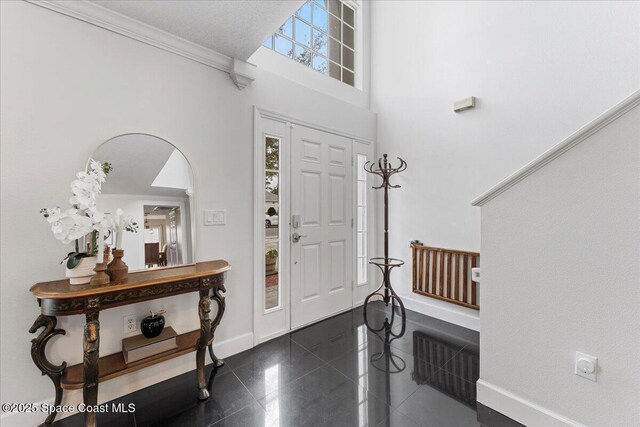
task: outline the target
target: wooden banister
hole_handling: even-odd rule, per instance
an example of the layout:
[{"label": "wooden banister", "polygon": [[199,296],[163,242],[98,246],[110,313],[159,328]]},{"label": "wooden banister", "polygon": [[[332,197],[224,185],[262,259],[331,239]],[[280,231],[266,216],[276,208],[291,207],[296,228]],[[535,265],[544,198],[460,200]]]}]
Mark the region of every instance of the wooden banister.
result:
[{"label": "wooden banister", "polygon": [[413,278],[413,292],[419,294],[477,310],[479,310],[477,292],[478,294],[477,284],[471,280],[471,269],[479,266],[480,253],[466,251],[424,246],[418,242],[412,242]]}]

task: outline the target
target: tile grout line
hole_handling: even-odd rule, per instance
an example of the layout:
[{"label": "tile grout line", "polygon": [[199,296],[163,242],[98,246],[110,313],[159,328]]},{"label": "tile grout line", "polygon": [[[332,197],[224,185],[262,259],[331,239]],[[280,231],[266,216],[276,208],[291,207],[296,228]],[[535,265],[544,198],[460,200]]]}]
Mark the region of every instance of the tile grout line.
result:
[{"label": "tile grout line", "polygon": [[[421,422],[417,420],[409,414],[398,409],[403,405],[403,404],[413,397],[413,395],[424,389],[428,387],[437,391],[440,392],[440,391],[427,383],[423,383],[425,384],[420,384],[418,388],[399,404],[396,409],[399,413],[413,421],[419,425],[421,425]],[[427,380],[433,378],[441,371],[449,372],[443,368],[438,368]]]},{"label": "tile grout line", "polygon": [[327,363],[329,363],[317,355],[311,350],[307,348],[303,345],[300,343],[299,343],[292,338],[290,337],[288,337],[290,341],[302,349],[306,351],[322,362],[326,364]]},{"label": "tile grout line", "polygon": [[[392,413],[395,409],[389,404],[388,404],[375,394],[373,393],[367,388],[361,385],[357,382],[349,377],[338,369],[330,364],[328,364],[330,367],[336,371],[345,378],[358,388],[359,388],[363,389],[366,393],[371,395],[375,399],[383,404],[389,408]],[[380,425],[380,423],[379,422],[376,426]]]},{"label": "tile grout line", "polygon": [[[233,370],[233,369],[230,368],[232,373],[249,394],[253,400],[253,403],[256,403],[262,407],[258,401],[251,392]],[[208,426],[209,427],[213,426],[235,414],[249,407],[252,404],[248,404],[244,406],[235,411],[216,421]]]},{"label": "tile grout line", "polygon": [[[276,390],[266,395],[261,398],[262,399],[266,398],[270,394],[278,392],[283,387],[290,385],[304,377],[329,364],[304,347],[296,342],[287,335],[288,340],[310,354],[321,362],[321,364],[303,375],[281,386]],[[257,404],[258,403],[263,409],[267,410],[254,395],[248,388],[235,372],[235,369],[230,367],[230,370],[247,391]],[[247,365],[252,362],[249,361],[241,365],[237,366],[237,370]],[[242,408],[242,409],[246,408],[248,405]]]},{"label": "tile grout line", "polygon": [[[236,356],[243,353],[253,351],[262,346],[265,346],[270,343],[275,343],[275,341],[284,337],[288,338],[290,341],[290,337],[283,335],[273,339],[259,344],[246,350],[239,353],[233,355],[225,359],[227,360]],[[225,366],[229,366],[229,369],[230,369],[235,372],[236,369],[239,369],[250,363],[250,360],[248,360],[243,363],[239,365],[234,368],[230,366],[225,361]]]},{"label": "tile grout line", "polygon": [[330,363],[338,358],[351,351],[358,349],[357,345],[355,348],[351,348],[348,350],[344,351],[340,353],[334,357],[328,360],[326,360],[315,354],[314,352],[292,338],[290,338],[293,342],[305,350],[312,354],[317,358],[323,362],[324,364]]},{"label": "tile grout line", "polygon": [[[283,387],[287,386],[291,386],[312,373],[326,366],[330,366],[329,364],[323,361],[323,364],[313,369],[307,373],[293,380],[288,383],[281,386],[276,390],[275,390],[261,398],[262,399],[266,399],[266,397],[272,395],[272,394],[280,392]],[[266,410],[266,408],[261,404],[259,400],[256,400],[259,405],[264,409]]]}]

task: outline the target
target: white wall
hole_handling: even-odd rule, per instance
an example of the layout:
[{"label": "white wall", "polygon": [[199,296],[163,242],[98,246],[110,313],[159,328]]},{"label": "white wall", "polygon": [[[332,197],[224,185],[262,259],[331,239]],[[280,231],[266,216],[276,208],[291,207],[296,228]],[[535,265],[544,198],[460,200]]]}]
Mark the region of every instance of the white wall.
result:
[{"label": "white wall", "polygon": [[[38,212],[41,207],[64,203],[69,198],[69,183],[101,142],[122,133],[143,132],[162,137],[177,146],[191,162],[195,176],[196,260],[227,259],[233,267],[227,278],[227,311],[216,336],[221,357],[252,345],[253,262],[250,248],[252,244],[253,105],[343,131],[370,140],[375,140],[375,115],[354,105],[341,102],[258,69],[256,82],[239,92],[228,74],[25,2],[1,2],[1,226],[2,230],[1,249],[1,392],[3,401],[35,402],[51,398],[54,391],[48,378],[42,377],[31,361],[28,329],[40,312],[28,289],[36,281],[58,279],[64,274],[59,261],[69,249],[53,239],[48,226]],[[99,400],[104,401],[194,368],[194,355],[186,356],[101,384]],[[60,318],[59,326],[67,330],[67,336],[54,339],[49,354],[53,361],[82,362],[82,317]],[[122,335],[122,316],[133,313],[143,315],[149,304],[112,309],[101,314],[101,353],[119,352]],[[156,302],[168,309],[168,321],[179,333],[197,328],[196,295],[188,295]],[[220,207],[227,210],[227,226],[203,227],[202,210]],[[36,418],[12,417],[11,425],[31,425],[42,420],[39,413]],[[67,394],[66,402],[79,402],[80,391]]]},{"label": "white wall", "polygon": [[[390,222],[391,256],[410,260],[409,240],[419,239],[428,245],[476,251],[480,249],[480,212],[468,204],[473,198],[585,124],[640,86],[640,2],[399,2],[371,1],[372,41],[372,64],[371,103],[378,116],[378,152],[403,157],[408,163],[408,170],[394,178],[403,187],[390,192]],[[411,268],[406,267],[394,273],[392,280],[412,308],[474,328],[479,324],[474,312],[411,293]],[[475,109],[459,113],[452,112],[452,102],[473,95],[479,99]]]},{"label": "white wall", "polygon": [[[537,406],[579,423],[594,426],[640,426],[640,373],[636,368],[640,351],[640,332],[638,328],[640,300],[640,110],[636,100],[636,107],[613,123],[482,206],[482,328],[480,347],[481,380],[478,385],[478,401],[527,425],[550,425],[553,418],[544,418]],[[576,350],[598,357],[599,372],[596,383],[573,375]]]}]

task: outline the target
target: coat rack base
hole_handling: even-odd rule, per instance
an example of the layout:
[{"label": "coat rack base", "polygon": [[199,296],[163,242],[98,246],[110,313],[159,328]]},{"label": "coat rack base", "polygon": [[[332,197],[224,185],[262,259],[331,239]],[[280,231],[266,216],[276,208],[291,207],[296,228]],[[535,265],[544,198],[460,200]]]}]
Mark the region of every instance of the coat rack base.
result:
[{"label": "coat rack base", "polygon": [[394,290],[391,284],[390,277],[392,269],[404,265],[404,261],[393,258],[371,258],[369,263],[377,266],[381,271],[383,275],[383,280],[380,286],[373,292],[367,296],[364,302],[365,307],[369,302],[369,300],[375,296],[380,296],[387,307],[391,301],[393,307],[393,301],[397,301],[402,313],[402,318],[406,318],[406,315],[404,305],[401,299]]}]

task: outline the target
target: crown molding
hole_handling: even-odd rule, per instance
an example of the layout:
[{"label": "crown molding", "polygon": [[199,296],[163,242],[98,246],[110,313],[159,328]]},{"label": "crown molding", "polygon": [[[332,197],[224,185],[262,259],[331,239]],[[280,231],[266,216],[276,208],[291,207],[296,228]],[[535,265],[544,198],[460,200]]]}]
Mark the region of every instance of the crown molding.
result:
[{"label": "crown molding", "polygon": [[[157,28],[85,0],[68,1],[52,0],[25,0],[30,3],[65,15],[144,43],[181,56],[221,71],[232,74],[235,61],[251,66],[252,65],[196,44]],[[249,81],[241,76],[243,87],[252,82],[255,76]]]},{"label": "crown molding", "polygon": [[249,85],[255,80],[256,76],[255,70],[256,66],[247,62],[239,60],[234,58],[232,62],[232,67],[230,73],[231,78],[240,90],[244,89],[245,87]]},{"label": "crown molding", "polygon": [[610,109],[571,135],[567,138],[538,157],[472,201],[470,205],[477,206],[481,206],[515,185],[544,166],[587,139],[600,130],[613,122],[640,104],[640,90],[638,90]]}]

